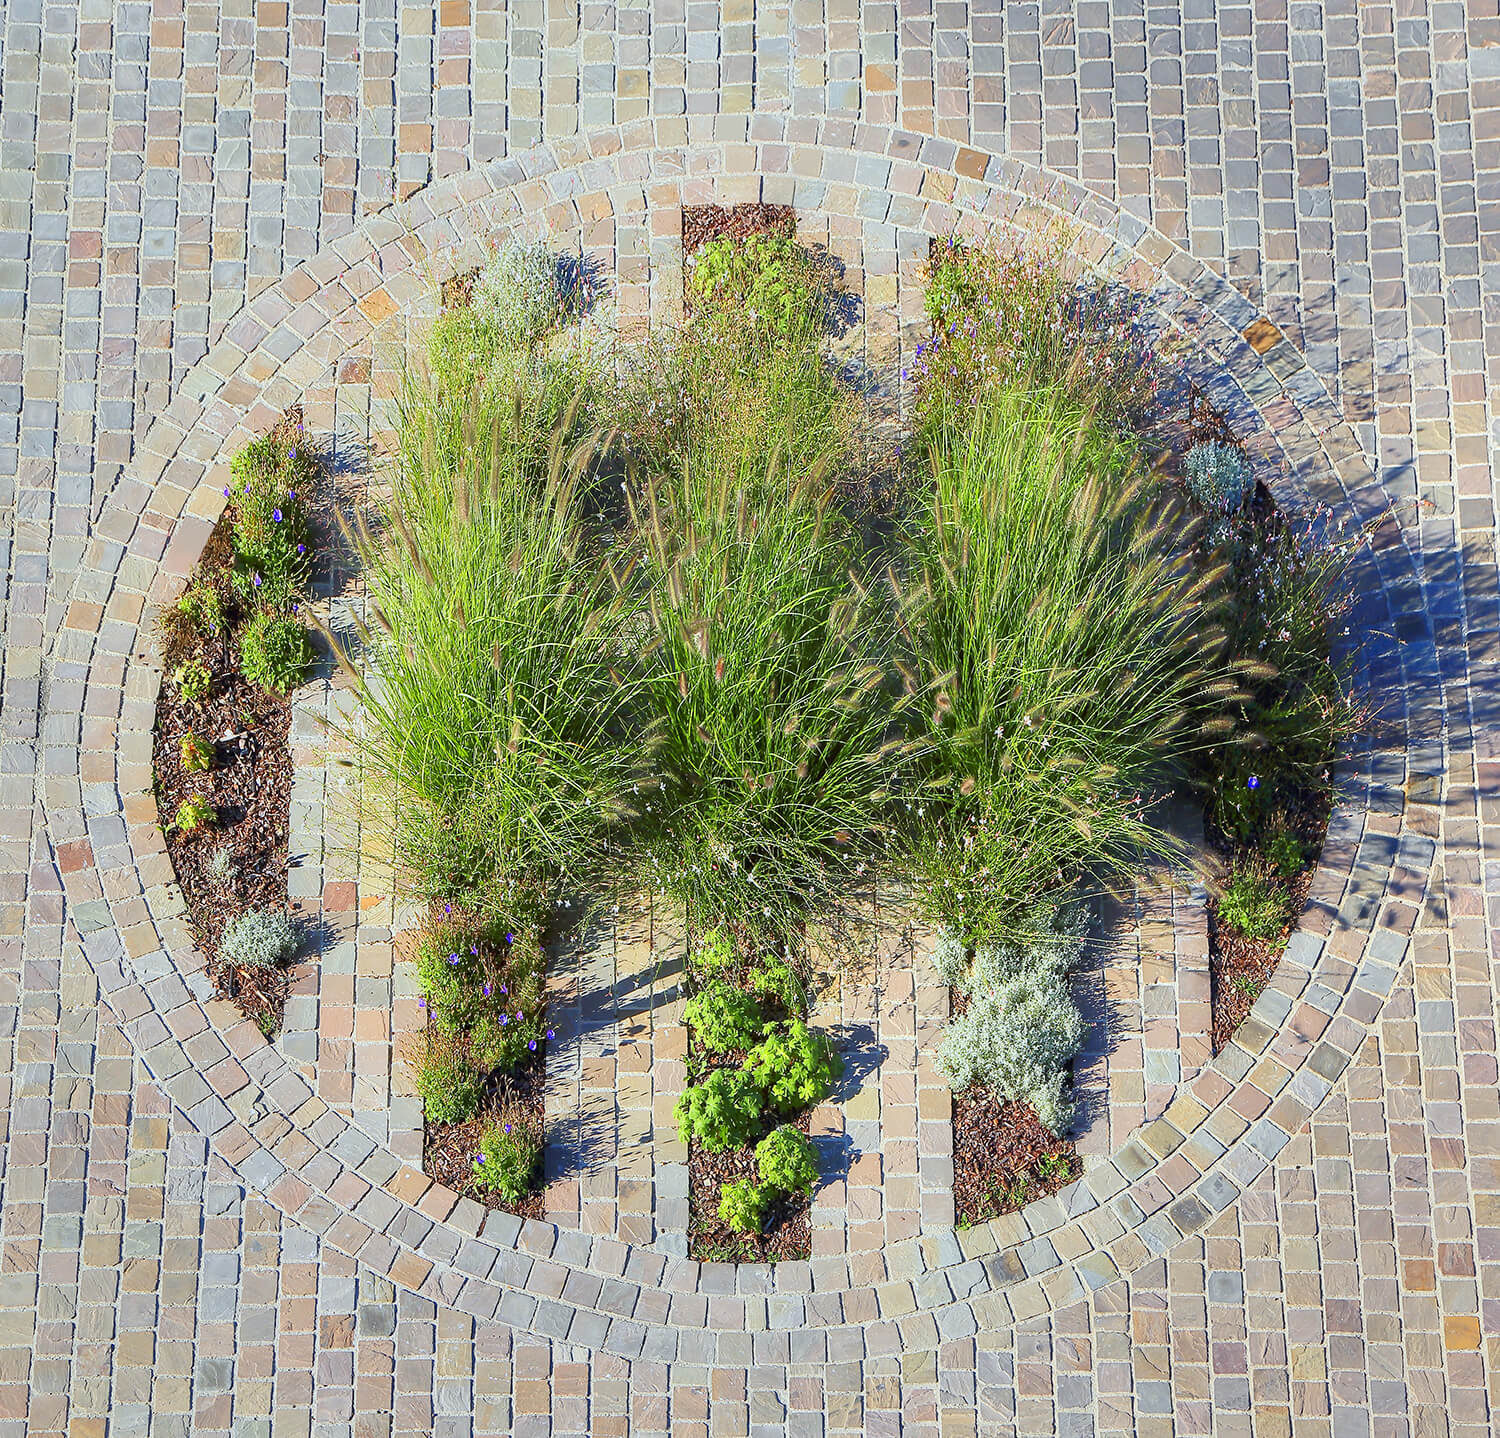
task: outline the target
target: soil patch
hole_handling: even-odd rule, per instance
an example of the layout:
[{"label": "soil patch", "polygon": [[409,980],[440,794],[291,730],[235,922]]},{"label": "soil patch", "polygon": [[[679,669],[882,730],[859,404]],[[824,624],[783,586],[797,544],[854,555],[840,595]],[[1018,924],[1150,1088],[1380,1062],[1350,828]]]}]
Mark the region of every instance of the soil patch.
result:
[{"label": "soil patch", "polygon": [[742,240],[754,234],[779,232],[790,236],[795,234],[795,213],[792,207],[761,202],[745,202],[729,208],[713,204],[684,207],[682,211],[682,240],[684,253],[689,256],[714,239],[723,238]]},{"label": "soil patch", "polygon": [[1072,1143],[1049,1132],[1029,1105],[1005,1100],[985,1085],[977,1085],[953,1096],[953,1146],[955,1218],[959,1227],[973,1226],[1018,1209],[1035,1199],[1057,1191],[1080,1175],[1081,1165]]}]

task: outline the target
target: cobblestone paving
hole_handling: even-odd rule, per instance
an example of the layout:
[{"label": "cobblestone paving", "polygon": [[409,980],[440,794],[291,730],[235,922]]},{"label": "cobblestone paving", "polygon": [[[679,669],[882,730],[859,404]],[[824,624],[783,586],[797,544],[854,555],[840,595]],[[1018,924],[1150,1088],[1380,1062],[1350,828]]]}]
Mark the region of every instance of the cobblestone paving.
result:
[{"label": "cobblestone paving", "polygon": [[[1489,1434],[1500,1384],[1500,1110],[1493,949],[1497,606],[1491,393],[1500,379],[1500,20],[1492,3],[1306,4],[697,3],[183,4],[11,1],[0,13],[0,706],[0,1081],[5,1085],[0,1253],[0,1434],[119,1434],[1122,1433]],[[136,625],[203,544],[225,441],[317,389],[373,328],[419,303],[419,264],[519,214],[609,254],[628,313],[669,309],[677,204],[766,193],[863,261],[853,278],[874,310],[918,238],[968,217],[1063,210],[1102,255],[1122,248],[1173,322],[1231,368],[1241,423],[1295,485],[1361,515],[1396,499],[1402,535],[1370,559],[1368,621],[1397,736],[1355,767],[1302,935],[1237,1042],[1064,1199],[964,1234],[907,1235],[910,1186],[888,1189],[883,1249],[858,1273],[842,1256],[741,1274],[586,1232],[491,1223],[416,1175],[404,1120],[362,995],[403,1000],[389,962],[389,919],[335,891],[303,895],[359,930],[278,1055],[205,994],[152,832],[147,735],[154,681]],[[884,1003],[856,990],[840,999],[852,1019]]]}]

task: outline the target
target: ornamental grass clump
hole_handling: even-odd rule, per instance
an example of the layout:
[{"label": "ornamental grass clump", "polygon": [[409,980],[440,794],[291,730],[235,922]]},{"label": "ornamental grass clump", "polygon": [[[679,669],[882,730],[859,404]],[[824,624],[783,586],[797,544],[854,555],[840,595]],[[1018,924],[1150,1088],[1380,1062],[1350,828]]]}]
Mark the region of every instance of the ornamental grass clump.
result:
[{"label": "ornamental grass clump", "polygon": [[973,943],[1006,936],[1031,901],[1081,877],[1096,877],[1168,846],[1145,812],[1146,798],[1182,770],[1186,753],[1201,742],[1190,721],[1207,684],[1220,679],[1223,639],[1213,626],[1214,573],[1189,570],[1174,553],[1171,526],[1153,511],[1129,441],[1058,387],[1042,390],[996,387],[971,411],[947,410],[930,425],[923,471],[929,498],[908,524],[906,572],[890,571],[909,651],[903,667],[908,695],[924,695],[921,782],[902,795],[904,845],[923,910]]},{"label": "ornamental grass clump", "polygon": [[879,654],[880,611],[847,578],[857,553],[815,481],[800,481],[775,494],[772,486],[742,487],[736,474],[701,475],[686,496],[652,488],[638,507],[648,577],[649,657],[640,670],[651,722],[660,729],[656,783],[644,793],[638,830],[656,881],[694,913],[732,916],[754,930],[783,934],[810,906],[839,902],[849,874],[877,850],[893,717],[907,702],[891,700]]},{"label": "ornamental grass clump", "polygon": [[[505,913],[521,896],[557,893],[598,858],[602,838],[627,820],[653,747],[651,734],[626,723],[645,684],[616,669],[638,598],[609,586],[579,514],[578,487],[596,447],[590,442],[571,447],[561,429],[539,462],[512,405],[484,392],[457,396],[429,389],[404,421],[410,439],[398,449],[392,490],[377,537],[366,530],[357,538],[369,586],[368,676],[348,667],[365,706],[366,722],[351,734],[387,813],[394,809],[398,855],[423,893]],[[475,439],[446,461],[411,430],[444,423],[450,405],[458,405]]]},{"label": "ornamental grass clump", "polygon": [[886,692],[885,617],[862,578],[863,559],[854,528],[833,501],[834,479],[852,463],[858,415],[854,397],[831,373],[820,351],[814,289],[803,289],[808,321],[780,329],[752,324],[745,310],[762,254],[752,248],[744,265],[703,288],[699,305],[676,344],[652,346],[626,382],[617,407],[628,476],[630,564],[617,572],[622,588],[645,592],[643,660],[630,670],[643,684],[647,719],[661,734],[654,785],[643,788],[638,834],[651,877],[698,915],[727,916],[761,933],[786,934],[813,904],[838,902],[848,875],[876,851],[890,760],[885,748],[903,707]]}]

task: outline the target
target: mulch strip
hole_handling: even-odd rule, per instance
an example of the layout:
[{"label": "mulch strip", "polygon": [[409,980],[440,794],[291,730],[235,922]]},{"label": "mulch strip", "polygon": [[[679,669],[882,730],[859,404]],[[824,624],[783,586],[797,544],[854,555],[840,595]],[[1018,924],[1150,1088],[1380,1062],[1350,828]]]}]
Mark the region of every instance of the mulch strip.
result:
[{"label": "mulch strip", "polygon": [[682,211],[682,241],[684,253],[690,255],[714,239],[723,238],[742,240],[756,233],[779,232],[794,236],[796,227],[795,212],[791,206],[769,204],[762,202],[744,202],[728,208],[713,204],[685,206]]},{"label": "mulch strip", "polygon": [[[243,1014],[273,1031],[280,1023],[291,978],[285,970],[268,972],[227,965],[218,960],[218,944],[227,920],[251,908],[284,911],[287,901],[289,806],[293,774],[289,743],[291,705],[287,699],[255,689],[238,674],[236,647],[227,633],[195,649],[168,643],[164,657],[167,674],[157,697],[153,756],[156,798],[169,854],[197,941],[209,960],[209,971],[219,995],[233,1001]],[[228,578],[232,555],[227,533],[217,529],[209,540],[194,578],[215,587],[224,606],[228,631],[243,617]],[[196,706],[182,701],[169,677],[176,665],[193,657],[213,673],[213,686],[204,704]],[[216,824],[185,834],[172,825],[181,803],[199,794],[216,810]],[[190,731],[213,745],[213,765],[207,772],[189,772],[182,763],[181,742]],[[208,866],[220,849],[229,855],[229,876],[218,880]]]},{"label": "mulch strip", "polygon": [[[1004,1100],[985,1085],[977,1085],[953,1096],[953,1147],[955,1216],[958,1226],[966,1227],[993,1219],[1063,1187],[1078,1177],[1082,1167],[1072,1143],[1049,1132],[1029,1105]],[[1056,1171],[1044,1174],[1040,1167],[1047,1162]]]},{"label": "mulch strip", "polygon": [[543,1129],[545,1078],[545,1042],[539,1042],[536,1052],[528,1055],[525,1063],[509,1073],[494,1073],[488,1080],[480,1113],[473,1119],[460,1123],[424,1123],[423,1172],[430,1178],[490,1209],[500,1209],[522,1218],[545,1219],[545,1197],[541,1186],[542,1166],[539,1162],[536,1190],[514,1204],[473,1184],[474,1160],[485,1125],[510,1105],[523,1111],[539,1130]]}]

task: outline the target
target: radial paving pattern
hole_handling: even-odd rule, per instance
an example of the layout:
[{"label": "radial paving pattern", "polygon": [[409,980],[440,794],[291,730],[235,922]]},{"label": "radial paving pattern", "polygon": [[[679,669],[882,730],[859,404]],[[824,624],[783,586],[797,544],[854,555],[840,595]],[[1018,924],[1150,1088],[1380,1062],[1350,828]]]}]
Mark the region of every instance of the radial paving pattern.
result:
[{"label": "radial paving pattern", "polygon": [[[1500,381],[1500,21],[1491,5],[804,4],[327,6],[13,3],[0,19],[0,540],[6,559],[0,769],[0,1043],[6,1092],[0,1256],[0,1438],[24,1434],[599,1434],[1486,1433],[1500,1385],[1500,1110],[1492,940],[1497,606],[1490,392]],[[1111,1134],[1084,1184],[1020,1217],[955,1235],[902,1168],[877,1201],[854,1170],[812,1262],[752,1271],[686,1263],[639,1222],[632,1159],[607,1197],[584,1186],[563,1226],[498,1222],[419,1176],[412,1109],[391,1069],[388,1005],[407,1023],[383,896],[314,848],[337,795],[305,764],[293,818],[313,860],[292,888],[334,931],[276,1049],[209,996],[182,921],[149,795],[152,673],[137,626],[195,559],[217,507],[217,464],[287,404],[306,398],[344,443],[366,436],[377,350],[494,229],[515,222],[573,237],[614,271],[623,316],[670,310],[680,203],[756,196],[790,203],[844,260],[874,327],[865,355],[898,363],[922,237],[951,227],[1063,212],[1092,256],[1127,267],[1193,365],[1227,367],[1223,401],[1283,486],[1364,516],[1395,500],[1398,520],[1361,575],[1388,730],[1352,770],[1303,932],[1239,1039],[1122,1148]],[[846,983],[840,1016],[910,1042],[899,977],[885,990]],[[911,1123],[904,1087],[883,1084],[839,1120],[859,1144]],[[630,1054],[624,1132],[649,1124],[651,1090]],[[1168,1072],[1146,1037],[1140,1079],[1148,1117]]]}]

